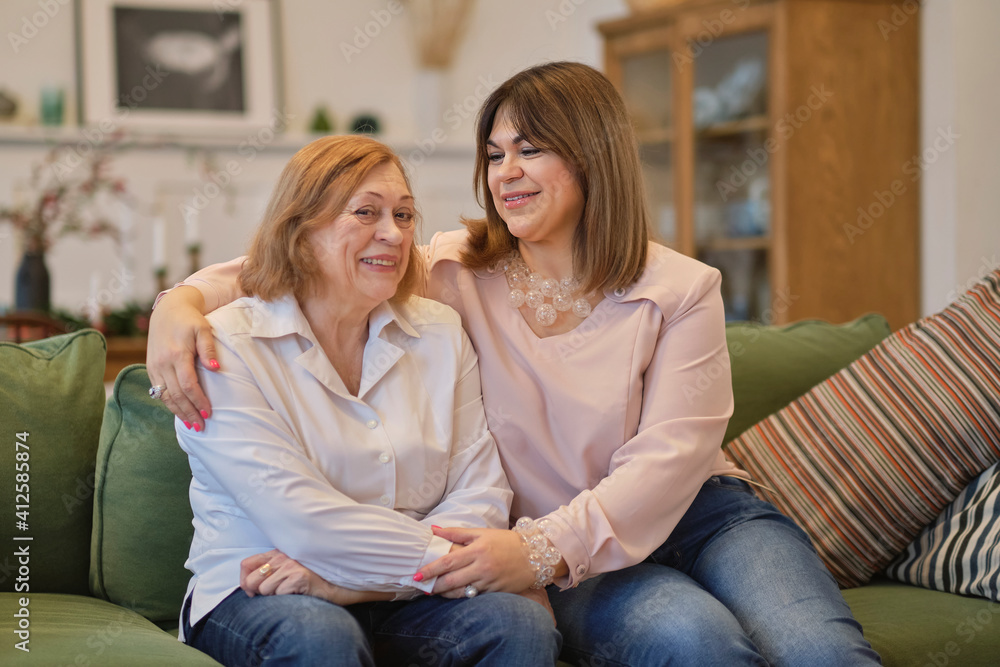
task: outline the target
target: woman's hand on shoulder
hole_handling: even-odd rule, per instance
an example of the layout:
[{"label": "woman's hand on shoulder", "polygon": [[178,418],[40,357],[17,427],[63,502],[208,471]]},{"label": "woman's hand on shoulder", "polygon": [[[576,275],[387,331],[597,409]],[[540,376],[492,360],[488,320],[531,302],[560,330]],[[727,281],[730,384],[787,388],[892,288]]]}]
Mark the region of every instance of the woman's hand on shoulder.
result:
[{"label": "woman's hand on shoulder", "polygon": [[212,328],[201,311],[204,306],[204,299],[196,288],[182,285],[165,295],[152,313],[148,336],[146,362],[151,384],[165,387],[162,397],[163,402],[177,417],[197,430],[204,428],[204,419],[211,415],[211,405],[198,382],[195,366],[196,355],[207,369],[218,370]]},{"label": "woman's hand on shoulder", "polygon": [[534,573],[523,550],[520,537],[512,531],[496,529],[446,528],[433,527],[434,534],[464,547],[456,549],[420,569],[417,574],[423,579],[438,576],[433,592],[449,598],[464,597],[466,585],[473,585],[481,592],[501,592],[519,593],[529,588],[534,581]]},{"label": "woman's hand on shoulder", "polygon": [[240,587],[251,597],[258,595],[310,595],[341,606],[371,601],[390,600],[395,597],[393,593],[369,591],[356,591],[338,586],[327,581],[317,574],[278,550],[271,551],[246,558],[241,563]]}]

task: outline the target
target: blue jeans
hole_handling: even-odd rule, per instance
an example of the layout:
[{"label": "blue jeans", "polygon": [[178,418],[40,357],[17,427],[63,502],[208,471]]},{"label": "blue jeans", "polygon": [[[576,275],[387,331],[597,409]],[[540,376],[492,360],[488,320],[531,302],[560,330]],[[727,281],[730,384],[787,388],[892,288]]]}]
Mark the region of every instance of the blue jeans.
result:
[{"label": "blue jeans", "polygon": [[550,598],[564,642],[561,659],[574,665],[597,665],[732,667],[740,665],[823,667],[877,665],[882,663],[864,637],[836,583],[815,552],[804,532],[772,505],[756,497],[748,483],[729,477],[712,477],[704,486],[669,539],[644,562],[620,571],[602,574],[562,593],[550,586]]},{"label": "blue jeans", "polygon": [[354,665],[515,665],[519,667],[554,666],[559,652],[560,638],[547,611],[537,603],[520,596],[503,593],[483,594],[471,599],[450,600],[433,595],[406,602],[378,602],[341,607],[314,597],[295,595],[249,597],[239,588],[190,629],[184,610],[186,642],[227,666],[240,667],[275,666]]}]

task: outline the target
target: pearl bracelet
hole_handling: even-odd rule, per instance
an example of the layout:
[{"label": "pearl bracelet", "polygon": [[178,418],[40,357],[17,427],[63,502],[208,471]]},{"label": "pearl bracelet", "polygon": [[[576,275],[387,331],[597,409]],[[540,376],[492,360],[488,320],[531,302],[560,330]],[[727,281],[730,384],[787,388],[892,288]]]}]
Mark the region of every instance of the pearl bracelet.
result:
[{"label": "pearl bracelet", "polygon": [[521,517],[516,523],[512,530],[519,535],[531,566],[535,575],[535,582],[531,585],[531,589],[541,589],[552,583],[555,573],[555,567],[562,559],[561,552],[551,545],[545,534],[546,519],[535,521],[527,517]]}]

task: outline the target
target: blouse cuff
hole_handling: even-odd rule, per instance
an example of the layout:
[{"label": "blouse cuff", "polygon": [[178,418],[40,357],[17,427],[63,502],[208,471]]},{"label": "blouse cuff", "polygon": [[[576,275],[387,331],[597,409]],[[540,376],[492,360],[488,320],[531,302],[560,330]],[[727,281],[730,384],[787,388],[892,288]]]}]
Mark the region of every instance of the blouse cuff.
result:
[{"label": "blouse cuff", "polygon": [[169,289],[163,291],[158,294],[155,299],[152,307],[153,311],[158,305],[161,299],[174,289],[183,286],[190,286],[198,289],[201,293],[206,306],[206,312],[211,312],[215,310],[219,307],[221,301],[221,297],[216,287],[211,283],[202,279],[195,278],[188,281],[179,282]]},{"label": "blouse cuff", "polygon": [[559,550],[568,567],[567,575],[555,578],[554,582],[563,590],[577,586],[588,577],[592,563],[587,547],[568,523],[557,514],[551,514],[544,517],[549,523],[550,531],[546,531],[546,535],[554,547]]},{"label": "blouse cuff", "polygon": [[[437,577],[426,579],[420,582],[416,582],[412,580],[412,576],[421,568],[430,563],[448,554],[452,546],[452,542],[437,536],[432,536],[429,544],[422,559],[413,572],[406,576],[399,583],[403,586],[427,593],[432,593]],[[400,596],[406,591],[402,591],[398,594],[396,599],[409,599]]]}]

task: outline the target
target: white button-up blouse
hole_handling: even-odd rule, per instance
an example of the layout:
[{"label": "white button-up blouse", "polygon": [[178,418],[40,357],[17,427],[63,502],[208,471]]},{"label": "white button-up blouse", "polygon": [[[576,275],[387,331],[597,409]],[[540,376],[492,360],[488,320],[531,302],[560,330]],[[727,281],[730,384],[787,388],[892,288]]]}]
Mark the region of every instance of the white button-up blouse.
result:
[{"label": "white button-up blouse", "polygon": [[195,533],[186,567],[194,573],[187,590],[191,600],[190,622],[194,624],[239,586],[241,559],[276,548],[333,583],[356,590],[396,591],[403,597],[433,588],[434,580],[412,581],[417,569],[450,551],[451,542],[432,535],[431,525],[507,528],[511,495],[483,409],[477,358],[455,310],[416,296],[401,304],[382,303],[371,313],[359,394],[351,395],[323,351],[294,298],[272,302],[244,297],[210,314],[221,371],[212,373],[199,366],[199,379],[213,405],[213,415],[200,434],[176,422],[178,441],[188,455],[193,475],[190,491]]}]

